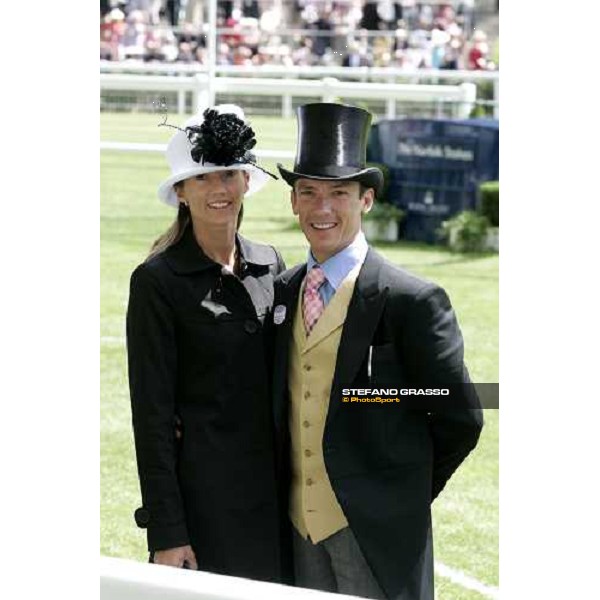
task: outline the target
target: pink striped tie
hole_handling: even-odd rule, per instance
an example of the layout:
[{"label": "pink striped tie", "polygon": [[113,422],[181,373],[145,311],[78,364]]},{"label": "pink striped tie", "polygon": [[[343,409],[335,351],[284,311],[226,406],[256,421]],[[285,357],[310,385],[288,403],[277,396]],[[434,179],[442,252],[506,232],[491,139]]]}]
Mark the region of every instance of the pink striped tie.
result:
[{"label": "pink striped tie", "polygon": [[304,322],[307,335],[309,334],[321,315],[324,309],[324,304],[318,290],[325,280],[325,275],[321,267],[317,266],[310,270],[306,277],[306,281],[303,300]]}]

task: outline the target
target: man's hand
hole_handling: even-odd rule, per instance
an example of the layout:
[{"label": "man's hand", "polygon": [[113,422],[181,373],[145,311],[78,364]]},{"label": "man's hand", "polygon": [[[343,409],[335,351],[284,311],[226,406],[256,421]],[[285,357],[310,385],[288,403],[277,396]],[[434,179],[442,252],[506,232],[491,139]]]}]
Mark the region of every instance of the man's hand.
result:
[{"label": "man's hand", "polygon": [[197,570],[198,567],[195,555],[190,545],[163,550],[154,552],[154,563],[169,566],[180,568],[187,567],[188,569]]}]

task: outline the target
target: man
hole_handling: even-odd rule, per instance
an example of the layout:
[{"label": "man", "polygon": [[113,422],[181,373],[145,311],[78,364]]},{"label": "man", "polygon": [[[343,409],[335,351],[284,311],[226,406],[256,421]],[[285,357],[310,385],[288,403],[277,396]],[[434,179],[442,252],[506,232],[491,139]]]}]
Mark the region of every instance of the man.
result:
[{"label": "man", "polygon": [[[283,487],[288,490],[296,582],[298,586],[374,598],[401,600],[433,600],[433,564],[430,504],[476,444],[483,424],[480,404],[463,363],[463,343],[456,319],[444,290],[393,265],[368,246],[361,229],[361,215],[369,211],[384,180],[378,168],[365,168],[366,144],[371,115],[362,109],[334,104],[310,104],[299,108],[299,136],[294,171],[278,166],[282,176],[291,187],[291,204],[310,246],[308,262],[285,272],[275,281],[275,299],[271,323],[274,330],[274,417]],[[443,409],[419,396],[387,402],[359,396],[383,396],[391,390],[451,389]]]}]

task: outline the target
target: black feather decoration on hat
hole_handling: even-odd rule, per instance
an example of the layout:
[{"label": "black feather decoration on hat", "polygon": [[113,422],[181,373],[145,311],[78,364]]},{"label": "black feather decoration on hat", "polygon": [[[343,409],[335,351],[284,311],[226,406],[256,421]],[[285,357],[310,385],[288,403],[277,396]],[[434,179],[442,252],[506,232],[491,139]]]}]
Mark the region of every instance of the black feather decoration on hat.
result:
[{"label": "black feather decoration on hat", "polygon": [[158,125],[176,129],[185,133],[192,147],[191,156],[194,161],[200,163],[208,162],[221,166],[228,166],[234,164],[250,164],[276,180],[277,176],[258,165],[255,156],[250,150],[256,145],[255,134],[251,127],[247,125],[235,115],[230,113],[219,113],[213,109],[208,109],[203,113],[204,121],[200,126],[189,126],[184,129],[166,123],[167,117],[165,113],[163,122]]},{"label": "black feather decoration on hat", "polygon": [[185,129],[189,140],[192,145],[191,156],[194,161],[200,163],[209,162],[217,165],[228,166],[237,162],[254,162],[250,151],[256,144],[255,134],[253,130],[234,114],[226,113],[221,114],[212,109],[207,109],[203,114],[204,120],[200,126],[190,126]]}]

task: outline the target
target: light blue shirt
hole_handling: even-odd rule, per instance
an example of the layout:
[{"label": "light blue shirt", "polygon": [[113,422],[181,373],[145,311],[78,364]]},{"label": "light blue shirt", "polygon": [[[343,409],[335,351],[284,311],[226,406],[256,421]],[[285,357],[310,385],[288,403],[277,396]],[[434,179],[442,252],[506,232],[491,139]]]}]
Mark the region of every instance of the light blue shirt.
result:
[{"label": "light blue shirt", "polygon": [[359,233],[351,244],[319,265],[309,249],[307,264],[307,271],[317,265],[321,266],[324,272],[326,279],[319,289],[319,293],[326,307],[327,305],[343,281],[354,267],[364,262],[368,249],[368,244],[363,232],[359,230]]}]

